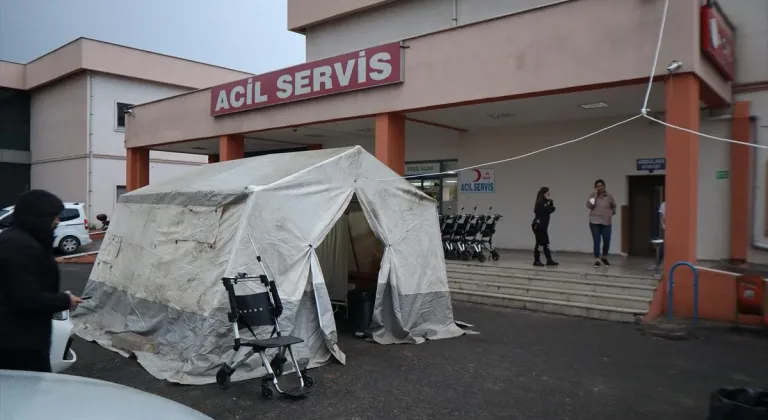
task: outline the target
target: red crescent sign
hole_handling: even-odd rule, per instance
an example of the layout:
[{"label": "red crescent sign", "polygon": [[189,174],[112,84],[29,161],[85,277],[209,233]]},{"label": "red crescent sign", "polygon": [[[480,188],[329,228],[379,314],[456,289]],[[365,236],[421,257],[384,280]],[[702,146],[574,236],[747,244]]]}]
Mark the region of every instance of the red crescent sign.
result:
[{"label": "red crescent sign", "polygon": [[482,173],[478,169],[474,169],[474,171],[476,175],[476,178],[471,182],[478,182],[482,177]]}]

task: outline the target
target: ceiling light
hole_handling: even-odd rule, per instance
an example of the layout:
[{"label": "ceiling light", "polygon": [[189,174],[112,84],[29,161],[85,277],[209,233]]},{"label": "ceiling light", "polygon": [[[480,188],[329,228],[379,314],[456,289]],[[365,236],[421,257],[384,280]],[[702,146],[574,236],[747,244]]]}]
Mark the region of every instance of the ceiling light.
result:
[{"label": "ceiling light", "polygon": [[513,115],[507,112],[500,112],[496,113],[492,113],[487,115],[489,118],[496,119],[501,119],[506,118],[514,116]]},{"label": "ceiling light", "polygon": [[597,102],[593,103],[585,104],[580,105],[581,108],[586,109],[590,109],[603,108],[608,106],[608,104],[604,102]]}]

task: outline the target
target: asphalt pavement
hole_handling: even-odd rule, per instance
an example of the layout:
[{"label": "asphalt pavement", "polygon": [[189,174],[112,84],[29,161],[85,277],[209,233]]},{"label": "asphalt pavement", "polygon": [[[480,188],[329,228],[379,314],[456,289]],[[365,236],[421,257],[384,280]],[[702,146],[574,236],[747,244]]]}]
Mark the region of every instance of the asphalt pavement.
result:
[{"label": "asphalt pavement", "polygon": [[[131,359],[124,358],[97,345],[79,340],[74,345],[79,360],[69,373],[127,385],[180,402],[220,420],[241,419],[284,419],[293,418],[346,420],[437,419],[473,419],[666,420],[706,419],[709,395],[715,389],[727,386],[768,387],[768,340],[764,336],[721,330],[706,330],[697,341],[671,341],[647,337],[632,325],[498,309],[467,304],[454,304],[455,318],[473,324],[480,334],[422,344],[384,346],[359,340],[346,333],[340,336],[340,346],[347,356],[347,365],[334,364],[310,371],[316,382],[313,393],[306,400],[261,400],[258,380],[233,383],[231,390],[223,391],[215,385],[183,386],[156,380]],[[63,289],[82,290],[90,270],[90,265],[62,264]]]}]

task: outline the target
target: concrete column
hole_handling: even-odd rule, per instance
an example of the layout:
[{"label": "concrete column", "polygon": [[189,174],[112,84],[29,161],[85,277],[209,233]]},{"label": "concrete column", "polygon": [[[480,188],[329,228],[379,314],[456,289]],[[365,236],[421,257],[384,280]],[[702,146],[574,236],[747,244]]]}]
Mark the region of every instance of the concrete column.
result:
[{"label": "concrete column", "polygon": [[149,173],[150,169],[149,158],[149,149],[141,148],[128,148],[126,158],[126,191],[132,191],[141,188],[149,184]]},{"label": "concrete column", "polygon": [[220,137],[219,148],[219,160],[223,162],[232,160],[241,159],[244,157],[244,135],[227,135]]},{"label": "concrete column", "polygon": [[393,113],[377,115],[375,122],[375,156],[389,167],[400,175],[404,175],[405,171],[405,117],[401,114]]},{"label": "concrete column", "polygon": [[[730,261],[735,264],[742,264],[746,262],[750,238],[750,202],[751,146],[731,143],[730,149]],[[750,101],[742,101],[734,104],[732,115],[731,139],[749,144],[751,140]]]}]

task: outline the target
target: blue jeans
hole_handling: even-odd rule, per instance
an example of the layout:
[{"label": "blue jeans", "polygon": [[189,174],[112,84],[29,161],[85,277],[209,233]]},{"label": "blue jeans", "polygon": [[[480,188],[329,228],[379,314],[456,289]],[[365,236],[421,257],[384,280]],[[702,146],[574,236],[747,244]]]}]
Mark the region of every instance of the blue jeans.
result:
[{"label": "blue jeans", "polygon": [[[590,223],[590,229],[593,240],[593,255],[595,258],[606,257],[610,248],[611,237],[612,229],[612,225],[606,225]],[[602,255],[601,252],[601,238],[602,240]]]}]

